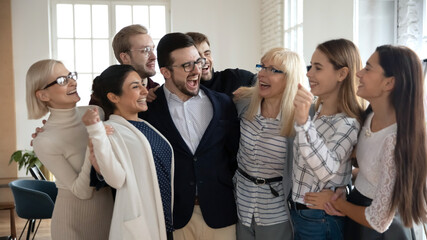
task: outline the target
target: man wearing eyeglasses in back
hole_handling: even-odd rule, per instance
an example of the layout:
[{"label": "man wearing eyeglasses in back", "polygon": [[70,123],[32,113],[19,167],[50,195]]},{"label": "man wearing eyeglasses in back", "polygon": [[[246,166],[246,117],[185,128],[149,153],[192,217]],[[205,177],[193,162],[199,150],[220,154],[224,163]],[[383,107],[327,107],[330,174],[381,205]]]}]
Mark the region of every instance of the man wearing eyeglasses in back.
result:
[{"label": "man wearing eyeglasses in back", "polygon": [[243,86],[249,87],[253,85],[256,81],[256,75],[246,70],[235,68],[237,69],[226,69],[222,71],[214,71],[214,67],[212,54],[209,40],[206,35],[198,32],[187,32],[186,34],[192,38],[198,50],[201,57],[206,58],[207,62],[202,70],[201,84],[206,87],[212,90],[224,93],[232,97],[234,91]]},{"label": "man wearing eyeglasses in back", "polygon": [[[218,92],[224,93],[233,98],[234,91],[241,87],[249,87],[254,85],[256,81],[256,74],[246,70],[235,68],[237,69],[233,69],[229,68],[222,71],[214,71],[213,64],[214,66],[213,59],[209,40],[206,35],[198,32],[187,32],[186,35],[190,36],[193,40],[198,51],[201,57],[206,59],[206,63],[202,69],[201,81],[201,85]],[[146,100],[150,102],[156,99],[156,95],[154,91],[149,93],[149,94]]]},{"label": "man wearing eyeglasses in back", "polygon": [[[125,64],[133,66],[142,79],[148,91],[153,91],[155,87],[159,85],[150,78],[156,74],[155,68],[156,56],[154,52],[155,47],[152,39],[148,33],[148,31],[143,25],[135,24],[122,28],[114,37],[112,45],[115,57],[120,64]],[[89,105],[99,105],[96,100],[92,97]]]},{"label": "man wearing eyeglasses in back", "polygon": [[171,33],[164,36],[160,41],[157,48],[158,60],[160,70],[165,79],[165,84],[156,91],[157,96],[156,100],[148,104],[148,111],[140,113],[139,117],[147,121],[163,134],[172,145],[174,153],[174,188],[173,225],[175,229],[173,236],[175,240],[205,239],[210,240],[232,240],[236,238],[235,226],[237,215],[233,191],[232,177],[237,166],[236,159],[240,133],[236,110],[231,98],[224,94],[213,91],[200,85],[202,69],[207,60],[200,57],[192,39],[188,35],[181,33]]}]

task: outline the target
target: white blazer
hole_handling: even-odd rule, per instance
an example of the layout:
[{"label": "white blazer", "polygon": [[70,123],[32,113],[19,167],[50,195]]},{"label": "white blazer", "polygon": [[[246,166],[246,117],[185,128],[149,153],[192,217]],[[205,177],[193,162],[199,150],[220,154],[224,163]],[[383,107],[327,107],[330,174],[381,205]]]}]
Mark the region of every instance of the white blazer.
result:
[{"label": "white blazer", "polygon": [[[111,115],[109,120],[104,123],[110,125],[114,128],[114,134],[107,136],[102,122],[88,126],[86,126],[94,147],[94,151],[101,173],[105,180],[109,185],[117,190],[109,239],[113,240],[124,239],[155,239],[166,240],[166,229],[161,196],[153,157],[150,144],[145,136],[136,128],[123,117],[116,115]],[[172,154],[171,178],[172,200],[173,205],[173,177],[174,168],[173,151]],[[149,126],[161,136],[168,144],[172,148],[168,141],[164,136],[148,123],[139,119]]]}]

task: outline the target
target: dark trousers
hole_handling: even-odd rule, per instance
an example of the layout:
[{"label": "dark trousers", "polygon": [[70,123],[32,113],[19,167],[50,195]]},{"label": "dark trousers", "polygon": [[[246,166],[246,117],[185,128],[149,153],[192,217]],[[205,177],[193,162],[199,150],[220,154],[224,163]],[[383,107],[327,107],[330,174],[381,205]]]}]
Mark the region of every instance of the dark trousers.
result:
[{"label": "dark trousers", "polygon": [[[346,217],[345,221],[344,230],[344,239],[349,240],[409,240],[416,239],[412,237],[411,229],[403,226],[398,216],[395,216],[392,223],[387,231],[380,233],[370,228],[364,226],[358,223],[347,217]],[[368,198],[362,195],[355,187],[351,192],[347,199],[347,201],[357,205],[366,207],[371,205],[372,199]]]},{"label": "dark trousers", "polygon": [[167,240],[173,240],[173,232],[167,232]]}]

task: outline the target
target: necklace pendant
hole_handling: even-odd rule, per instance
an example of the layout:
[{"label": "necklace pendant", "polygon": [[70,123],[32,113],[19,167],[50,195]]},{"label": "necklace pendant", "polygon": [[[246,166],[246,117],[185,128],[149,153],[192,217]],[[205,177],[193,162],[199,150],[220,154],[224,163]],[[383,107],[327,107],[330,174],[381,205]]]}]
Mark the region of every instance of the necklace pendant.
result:
[{"label": "necklace pendant", "polygon": [[366,129],[365,134],[366,137],[370,137],[371,136],[371,132],[370,129]]}]

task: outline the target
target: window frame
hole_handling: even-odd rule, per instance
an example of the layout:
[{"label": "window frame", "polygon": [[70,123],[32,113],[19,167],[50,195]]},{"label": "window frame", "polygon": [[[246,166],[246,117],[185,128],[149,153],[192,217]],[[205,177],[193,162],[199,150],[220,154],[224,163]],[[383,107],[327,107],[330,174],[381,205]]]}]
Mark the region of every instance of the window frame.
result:
[{"label": "window frame", "polygon": [[[109,22],[109,45],[111,46],[113,38],[115,34],[116,25],[115,20],[116,15],[114,9],[116,5],[149,5],[147,6],[156,5],[164,5],[166,14],[165,13],[166,29],[166,33],[170,32],[171,26],[170,19],[170,2],[167,0],[133,1],[125,0],[127,1],[121,1],[117,0],[113,1],[107,0],[92,0],[88,1],[76,0],[51,0],[50,7],[50,14],[49,19],[51,23],[50,26],[50,37],[51,45],[50,49],[51,51],[50,55],[54,58],[58,56],[57,35],[57,19],[56,4],[89,4],[106,5],[108,6]],[[109,60],[110,64],[117,63],[112,48],[109,48]],[[155,40],[153,37],[153,41]]]},{"label": "window frame", "polygon": [[[89,56],[91,57],[91,71],[84,71],[76,69],[78,65],[77,62],[77,51],[74,49],[73,63],[74,69],[68,69],[71,71],[78,71],[81,76],[86,75],[91,76],[92,80],[101,73],[94,69],[95,59],[93,52],[94,50],[93,40],[101,39],[104,40],[108,40],[108,65],[119,64],[115,57],[112,47],[112,41],[116,33],[116,6],[121,5],[138,6],[158,6],[164,6],[165,10],[165,34],[169,33],[171,28],[170,15],[170,0],[151,0],[147,1],[141,0],[136,1],[136,0],[83,0],[51,0],[49,7],[49,19],[50,23],[49,26],[50,54],[51,58],[58,59],[59,50],[58,47],[58,40],[63,39],[72,39],[74,48],[76,45],[76,40],[85,39],[90,40],[90,48],[92,52]],[[75,32],[76,34],[75,19],[74,6],[79,4],[88,5],[90,6],[90,16],[92,19],[92,5],[106,5],[108,8],[108,36],[105,38],[97,38],[93,37],[92,24],[91,25],[91,36],[87,38],[76,37]],[[57,24],[57,4],[71,4],[73,13],[73,36],[70,38],[66,38],[58,37]],[[160,84],[162,79],[156,63],[156,79]],[[82,99],[77,105],[87,105],[86,101]],[[155,44],[160,40],[160,37],[152,37]],[[148,16],[149,26],[146,26],[149,30],[151,25],[150,20],[150,16]],[[85,92],[83,97],[87,97]],[[133,16],[132,18],[131,17],[133,23]]]},{"label": "window frame", "polygon": [[[302,56],[304,51],[303,40],[303,33],[304,19],[303,12],[304,4],[303,0],[284,0],[284,4],[283,6],[284,10],[283,27],[283,39],[284,47],[296,52]],[[289,35],[289,42],[287,36],[287,35]]]}]

